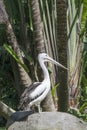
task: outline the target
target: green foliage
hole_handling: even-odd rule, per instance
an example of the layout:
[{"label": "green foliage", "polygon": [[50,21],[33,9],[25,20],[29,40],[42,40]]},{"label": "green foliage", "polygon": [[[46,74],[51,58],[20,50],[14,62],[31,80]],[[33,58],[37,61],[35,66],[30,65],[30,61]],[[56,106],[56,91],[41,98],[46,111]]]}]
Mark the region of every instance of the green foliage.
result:
[{"label": "green foliage", "polygon": [[87,101],[80,107],[79,111],[82,112],[84,112],[85,107],[87,110]]},{"label": "green foliage", "polygon": [[54,96],[57,88],[58,88],[59,84],[54,85],[56,86],[52,86],[51,92],[52,96]]},{"label": "green foliage", "polygon": [[87,122],[87,114],[80,112],[79,109],[77,109],[73,108],[68,111],[68,112],[73,115]]},{"label": "green foliage", "polygon": [[[82,61],[81,75],[81,81],[80,82],[81,88],[80,92],[81,91],[80,101],[79,106],[79,110],[81,114],[81,118],[83,118],[86,122],[87,120],[87,112],[84,111],[87,111],[87,37],[84,33],[85,40],[83,44],[83,48]],[[87,33],[87,30],[85,30],[85,33]]]},{"label": "green foliage", "polygon": [[2,92],[1,90],[2,95],[1,100],[5,103],[10,107],[16,110],[17,110],[18,98],[18,96],[14,87],[14,85],[13,87],[11,82],[11,86],[7,80],[7,84],[6,81],[6,80],[4,77],[3,81],[4,79],[5,81],[2,85],[3,85]]},{"label": "green foliage", "polygon": [[7,39],[6,36],[5,28],[6,30],[5,25],[1,24],[0,27],[0,48],[2,44],[3,46],[4,41],[5,43]]},{"label": "green foliage", "polygon": [[19,12],[19,8],[18,3],[19,0],[13,0],[15,1],[10,0],[6,1],[8,0],[4,0],[4,1],[6,8],[7,11],[9,15],[11,22],[15,23],[16,22],[20,19],[20,14],[17,12]]},{"label": "green foliage", "polygon": [[[83,120],[87,121],[87,114],[83,111],[86,109],[87,105],[87,0],[79,0],[77,1],[73,0],[69,0],[68,3],[69,8],[69,12],[68,19],[69,19],[68,24],[68,32],[70,35],[70,39],[68,40],[69,54],[70,52],[69,57],[68,61],[69,59],[70,61],[70,69],[73,71],[72,67],[73,68],[75,69],[77,63],[75,62],[77,62],[79,58],[77,56],[78,47],[79,43],[77,36],[78,34],[82,34],[80,35],[79,35],[81,39],[85,42],[83,46],[85,47],[83,47],[82,62],[81,66],[80,81],[78,82],[82,83],[79,85],[81,86],[80,89],[80,98],[79,103],[78,101],[79,106],[78,110],[72,109],[70,110],[70,114],[71,113],[76,116],[83,119]],[[77,30],[77,23],[79,28]],[[79,23],[81,25],[81,29],[79,25]]]},{"label": "green foliage", "polygon": [[[78,36],[80,32],[79,27],[80,29],[79,24],[81,24],[80,21],[81,23],[80,19],[82,16],[82,9],[83,1],[81,2],[82,1],[69,0],[68,4],[68,8],[69,12],[67,18],[67,25],[68,39],[68,46],[69,52],[68,56],[69,55],[68,59],[70,68],[70,71],[74,71],[72,70],[75,69],[77,60],[78,60],[77,55],[79,42],[77,36],[77,34]],[[77,27],[77,23],[78,25],[78,30]]]},{"label": "green foliage", "polygon": [[81,92],[82,96],[81,97],[81,101],[84,100],[82,101],[86,101],[87,93],[87,39],[83,45],[83,49],[82,60],[82,64],[81,77]]},{"label": "green foliage", "polygon": [[28,62],[29,60],[29,63],[33,65],[34,63],[34,62],[33,58],[29,55],[28,54],[24,48],[22,47],[21,46],[21,50],[23,54],[23,56]]},{"label": "green foliage", "polygon": [[84,33],[85,27],[87,19],[87,0],[84,0],[83,10],[82,14],[81,25],[81,32],[83,36]]},{"label": "green foliage", "polygon": [[6,44],[4,44],[4,47],[9,53],[16,61],[18,63],[23,67],[26,72],[29,72],[29,70],[25,64],[21,62],[21,61],[18,57],[18,55],[14,52],[12,48]]},{"label": "green foliage", "polygon": [[0,130],[7,130],[3,127],[0,127]]},{"label": "green foliage", "polygon": [[0,100],[1,100],[9,106],[13,108],[13,109],[17,109],[18,99],[16,98],[17,96],[16,89],[15,91],[14,84],[14,78],[12,70],[12,67],[10,61],[10,56],[8,52],[7,54],[7,52],[2,45],[1,47],[0,45]]},{"label": "green foliage", "polygon": [[3,65],[0,65],[0,69],[1,67],[0,72],[0,100],[1,100],[9,106],[16,110],[17,108],[18,101],[17,96],[18,98],[16,91],[14,87],[14,78],[13,74],[11,70],[12,70],[10,62],[7,62],[10,60],[8,59],[4,61]]}]

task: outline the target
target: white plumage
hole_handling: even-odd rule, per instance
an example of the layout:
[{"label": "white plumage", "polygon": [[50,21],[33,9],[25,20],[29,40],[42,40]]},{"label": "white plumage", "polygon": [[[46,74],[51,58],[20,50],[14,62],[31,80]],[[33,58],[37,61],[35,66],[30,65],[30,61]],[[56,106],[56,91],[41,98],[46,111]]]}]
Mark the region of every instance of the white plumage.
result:
[{"label": "white plumage", "polygon": [[45,62],[50,62],[61,67],[65,69],[68,69],[62,65],[48,56],[46,53],[41,53],[38,55],[38,59],[41,69],[42,67],[44,78],[44,80],[40,83],[41,82],[37,82],[29,86],[29,88],[25,89],[25,90],[21,97],[20,104],[20,108],[23,108],[21,107],[27,103],[27,105],[28,103],[30,107],[33,105],[37,105],[40,113],[40,106],[41,100],[42,102],[47,95],[50,90],[51,87],[49,74],[47,69],[44,63]]}]

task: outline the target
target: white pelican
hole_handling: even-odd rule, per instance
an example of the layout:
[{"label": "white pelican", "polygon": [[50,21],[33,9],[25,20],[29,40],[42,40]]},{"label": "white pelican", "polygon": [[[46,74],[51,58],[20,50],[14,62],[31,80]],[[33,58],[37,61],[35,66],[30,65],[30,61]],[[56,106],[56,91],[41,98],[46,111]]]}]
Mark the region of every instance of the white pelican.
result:
[{"label": "white pelican", "polygon": [[30,111],[30,107],[34,105],[38,106],[39,113],[40,111],[40,104],[44,99],[47,95],[51,88],[51,86],[49,74],[47,69],[44,63],[45,62],[50,62],[63,68],[67,70],[68,69],[56,61],[54,60],[45,53],[41,53],[38,55],[38,59],[40,66],[41,67],[43,72],[44,78],[42,82],[36,82],[32,84],[27,88],[25,90],[22,95],[20,99],[20,104],[19,108],[20,108],[24,109],[26,105],[27,106],[29,103],[29,109]]}]

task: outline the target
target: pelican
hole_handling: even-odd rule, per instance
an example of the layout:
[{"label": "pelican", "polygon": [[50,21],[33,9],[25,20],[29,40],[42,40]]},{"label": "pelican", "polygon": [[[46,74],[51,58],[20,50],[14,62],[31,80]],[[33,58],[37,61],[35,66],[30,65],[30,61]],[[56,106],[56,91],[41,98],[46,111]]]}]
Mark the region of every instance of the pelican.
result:
[{"label": "pelican", "polygon": [[20,104],[19,108],[23,108],[24,110],[25,106],[28,106],[25,104],[29,104],[28,108],[29,108],[30,111],[30,108],[34,105],[38,106],[38,110],[40,113],[40,103],[44,100],[51,88],[50,78],[49,73],[45,65],[45,62],[50,62],[67,70],[67,68],[62,65],[50,57],[45,53],[40,53],[38,56],[38,58],[39,64],[43,72],[44,78],[42,82],[36,82],[32,84],[27,88],[25,90],[21,96],[20,100]]}]

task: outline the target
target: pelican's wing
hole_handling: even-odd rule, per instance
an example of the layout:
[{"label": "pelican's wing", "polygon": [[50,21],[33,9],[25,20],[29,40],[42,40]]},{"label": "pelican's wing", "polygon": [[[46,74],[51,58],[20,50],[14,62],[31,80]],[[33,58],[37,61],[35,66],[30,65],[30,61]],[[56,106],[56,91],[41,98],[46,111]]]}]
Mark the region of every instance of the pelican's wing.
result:
[{"label": "pelican's wing", "polygon": [[20,109],[24,109],[30,102],[31,101],[33,100],[30,98],[30,93],[34,91],[36,87],[37,88],[41,83],[42,82],[36,82],[30,85],[30,86],[25,89],[20,98],[20,104],[18,108]]}]

